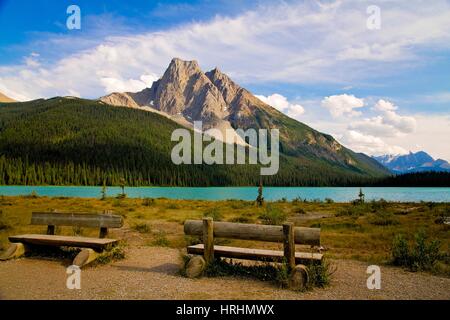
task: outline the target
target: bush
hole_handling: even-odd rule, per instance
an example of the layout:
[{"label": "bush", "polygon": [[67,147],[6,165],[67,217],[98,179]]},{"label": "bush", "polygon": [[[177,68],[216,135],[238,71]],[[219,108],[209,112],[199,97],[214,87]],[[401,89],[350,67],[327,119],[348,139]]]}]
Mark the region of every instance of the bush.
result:
[{"label": "bush", "polygon": [[336,267],[332,265],[329,261],[324,258],[321,263],[312,263],[307,266],[309,277],[309,288],[316,287],[323,288],[330,284],[332,275],[336,272]]},{"label": "bush", "polygon": [[153,198],[144,198],[142,202],[142,205],[145,206],[154,206],[155,204],[155,199]]},{"label": "bush", "polygon": [[215,207],[211,208],[204,212],[204,217],[210,217],[214,220],[216,221],[220,221],[223,217],[221,213],[220,212],[219,208]]},{"label": "bush", "polygon": [[231,222],[240,223],[251,223],[253,222],[253,218],[250,217],[245,215],[240,215],[242,216],[235,217],[231,219]]},{"label": "bush", "polygon": [[170,210],[180,209],[180,206],[178,204],[174,203],[170,203],[166,205],[166,209],[172,209]]},{"label": "bush", "polygon": [[133,226],[133,229],[139,232],[140,233],[147,233],[151,232],[151,227],[146,223],[138,223]]},{"label": "bush", "polygon": [[400,223],[398,221],[392,213],[386,212],[381,212],[379,213],[373,214],[369,220],[370,223],[374,225],[382,226],[395,225]]},{"label": "bush", "polygon": [[265,210],[264,213],[258,217],[262,220],[263,224],[270,225],[281,225],[286,220],[287,216],[287,214],[279,209],[274,207],[270,205],[268,205]]},{"label": "bush", "polygon": [[392,251],[393,264],[399,266],[409,266],[410,264],[410,259],[409,246],[407,241],[402,235],[398,235],[394,238],[393,242]]},{"label": "bush", "polygon": [[424,232],[419,232],[415,234],[414,245],[410,248],[405,238],[401,234],[394,238],[392,249],[392,262],[394,265],[407,267],[412,271],[429,271],[433,269],[435,265],[443,256],[440,252],[440,242],[437,240],[433,240],[428,243]]},{"label": "bush", "polygon": [[389,203],[385,200],[382,198],[378,200],[372,200],[370,203],[370,207],[372,212],[376,212],[380,210],[385,210],[388,206]]},{"label": "bush", "polygon": [[114,246],[111,250],[107,250],[101,253],[94,262],[94,264],[106,264],[110,262],[120,260],[125,258],[125,253],[124,249],[122,245],[116,245],[118,246]]},{"label": "bush", "polygon": [[169,241],[166,236],[166,233],[162,231],[156,235],[155,241],[154,239],[153,244],[153,245],[157,246],[166,247],[170,245]]},{"label": "bush", "polygon": [[306,212],[303,208],[299,207],[295,207],[297,208],[294,208],[293,212],[297,214],[306,214]]},{"label": "bush", "polygon": [[344,208],[337,212],[336,216],[338,217],[341,216],[353,216],[355,217],[364,215],[364,214],[366,211],[366,207],[363,205],[360,205],[356,206],[348,206]]},{"label": "bush", "polygon": [[330,198],[325,198],[325,203],[330,204],[334,203],[334,200]]}]

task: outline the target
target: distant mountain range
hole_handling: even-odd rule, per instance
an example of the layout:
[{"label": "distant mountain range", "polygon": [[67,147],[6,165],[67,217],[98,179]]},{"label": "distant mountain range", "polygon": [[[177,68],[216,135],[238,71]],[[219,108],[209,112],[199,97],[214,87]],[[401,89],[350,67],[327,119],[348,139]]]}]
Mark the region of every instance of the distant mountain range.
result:
[{"label": "distant mountain range", "polygon": [[15,100],[10,98],[9,97],[5,95],[0,92],[0,102],[15,102]]},{"label": "distant mountain range", "polygon": [[394,173],[409,173],[416,172],[433,171],[437,171],[450,172],[450,164],[446,161],[442,159],[433,159],[430,155],[423,151],[421,151],[414,153],[410,152],[409,154],[401,155],[387,155],[372,157],[387,168]]}]

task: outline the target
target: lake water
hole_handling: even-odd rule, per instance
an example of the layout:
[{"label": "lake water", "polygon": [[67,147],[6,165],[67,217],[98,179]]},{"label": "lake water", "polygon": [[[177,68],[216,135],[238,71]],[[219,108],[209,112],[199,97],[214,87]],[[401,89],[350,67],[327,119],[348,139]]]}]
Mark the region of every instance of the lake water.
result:
[{"label": "lake water", "polygon": [[[154,198],[163,197],[177,199],[220,200],[231,199],[256,200],[258,187],[211,187],[207,188],[183,187],[126,187],[125,192],[128,197],[137,198],[149,197]],[[289,200],[298,197],[309,200],[330,198],[337,202],[348,202],[356,198],[359,192],[359,188],[349,187],[265,187],[263,193],[265,200],[277,200],[284,197]],[[410,202],[430,201],[437,202],[450,202],[450,188],[417,188],[395,187],[387,188],[377,187],[362,188],[367,200],[378,199],[382,198],[389,201]],[[34,190],[39,196],[97,198],[101,196],[101,187],[59,186],[0,186],[0,195],[14,196],[19,195],[30,195]],[[120,187],[107,187],[107,196],[115,196],[121,192]]]}]

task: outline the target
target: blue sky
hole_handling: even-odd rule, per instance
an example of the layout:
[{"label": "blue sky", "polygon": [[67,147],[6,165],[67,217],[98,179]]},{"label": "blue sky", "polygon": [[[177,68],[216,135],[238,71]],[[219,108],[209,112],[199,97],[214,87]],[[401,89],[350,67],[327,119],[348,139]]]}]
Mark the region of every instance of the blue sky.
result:
[{"label": "blue sky", "polygon": [[[205,71],[216,66],[259,97],[285,113],[321,131],[333,134],[339,141],[353,149],[371,154],[402,153],[424,149],[435,157],[450,159],[450,27],[450,2],[435,0],[431,6],[421,1],[236,1],[190,1],[48,0],[24,1],[0,0],[0,92],[20,100],[59,95],[74,95],[95,99],[112,91],[138,91],[148,86],[160,76],[173,56],[197,60]],[[67,30],[67,6],[77,4],[81,10],[81,30]],[[374,4],[380,9],[380,29],[371,30],[367,27],[368,7]]]}]

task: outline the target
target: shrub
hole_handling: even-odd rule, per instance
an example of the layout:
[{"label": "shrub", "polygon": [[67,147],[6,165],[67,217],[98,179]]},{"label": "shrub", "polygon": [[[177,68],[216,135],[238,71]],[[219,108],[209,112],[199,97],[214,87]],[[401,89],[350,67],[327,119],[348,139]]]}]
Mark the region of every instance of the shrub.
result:
[{"label": "shrub", "polygon": [[262,220],[263,224],[270,225],[281,225],[286,220],[287,216],[287,214],[279,209],[270,205],[268,205],[263,213],[258,217]]},{"label": "shrub", "polygon": [[240,223],[249,223],[253,222],[253,218],[249,217],[250,216],[240,215],[242,216],[235,217],[231,219],[231,222]]},{"label": "shrub", "polygon": [[410,256],[408,243],[406,239],[401,235],[397,235],[394,239],[393,241],[392,250],[392,261],[394,265],[401,266],[409,266],[410,264]]},{"label": "shrub", "polygon": [[142,205],[145,206],[154,206],[155,204],[155,199],[153,198],[144,198],[142,202]]},{"label": "shrub", "polygon": [[146,223],[138,223],[133,226],[133,229],[140,233],[147,233],[151,232],[151,227]]},{"label": "shrub", "polygon": [[109,250],[107,250],[101,253],[94,262],[94,264],[106,264],[110,262],[120,260],[125,258],[125,253],[123,245],[118,245]]},{"label": "shrub", "polygon": [[325,203],[330,204],[334,203],[334,200],[330,198],[325,198]]},{"label": "shrub", "polygon": [[306,212],[303,208],[299,207],[295,207],[297,208],[294,208],[293,212],[299,214],[306,214]]},{"label": "shrub", "polygon": [[385,210],[388,206],[389,203],[385,200],[382,198],[378,200],[372,200],[370,203],[370,207],[372,212],[376,212],[380,210]]},{"label": "shrub", "polygon": [[329,262],[329,261],[324,258],[321,263],[311,263],[307,266],[309,277],[309,288],[316,287],[323,288],[330,284],[332,275],[336,272],[336,267]]},{"label": "shrub", "polygon": [[214,220],[216,221],[220,221],[223,217],[219,209],[220,208],[214,207],[204,212],[204,217],[210,217]]},{"label": "shrub", "polygon": [[166,233],[162,231],[156,235],[155,241],[154,239],[153,244],[153,245],[157,246],[166,247],[170,245],[169,241],[166,236]]},{"label": "shrub", "polygon": [[412,271],[429,271],[433,269],[435,265],[443,256],[440,252],[440,242],[437,240],[433,240],[428,243],[425,233],[421,231],[415,234],[414,245],[410,248],[406,239],[399,235],[394,239],[392,249],[392,262],[394,265],[407,267]]},{"label": "shrub", "polygon": [[374,225],[383,226],[394,225],[399,224],[398,220],[396,219],[392,213],[386,212],[381,212],[379,213],[373,214],[369,220],[370,223]]},{"label": "shrub", "polygon": [[355,217],[363,215],[366,211],[366,210],[365,206],[361,206],[347,206],[339,211],[337,212],[336,216],[355,216]]},{"label": "shrub", "polygon": [[172,209],[170,210],[180,209],[180,206],[178,204],[174,203],[170,203],[166,205],[166,209]]}]

